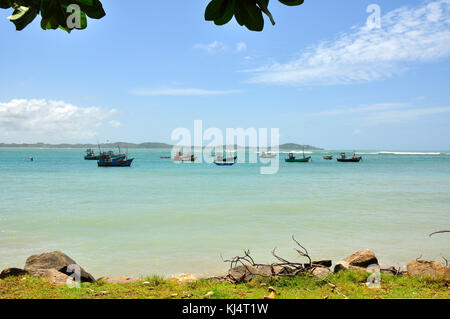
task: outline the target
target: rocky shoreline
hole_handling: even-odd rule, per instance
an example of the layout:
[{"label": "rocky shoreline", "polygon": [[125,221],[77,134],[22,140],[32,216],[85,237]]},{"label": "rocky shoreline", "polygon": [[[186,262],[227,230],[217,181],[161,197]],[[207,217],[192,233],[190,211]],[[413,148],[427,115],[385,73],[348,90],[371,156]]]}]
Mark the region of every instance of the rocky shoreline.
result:
[{"label": "rocky shoreline", "polygon": [[[302,274],[309,274],[323,281],[330,274],[348,270],[367,272],[369,276],[378,272],[395,276],[425,277],[450,282],[450,267],[438,261],[414,260],[402,267],[397,267],[380,263],[374,252],[368,248],[356,252],[344,258],[333,266],[332,260],[309,261],[308,263],[292,263],[275,255],[280,261],[279,263],[267,264],[256,264],[247,252],[244,257],[236,257],[230,260],[231,266],[226,275],[210,278],[204,278],[233,283],[249,282],[258,277],[293,277]],[[119,283],[123,284],[141,281],[143,279],[125,276],[117,277],[101,277],[96,279],[67,255],[60,251],[55,251],[31,256],[27,258],[24,268],[6,268],[0,274],[0,280],[8,278],[28,275],[45,278],[57,285],[75,284],[77,282],[92,283],[101,281],[107,283]],[[199,280],[194,275],[181,275],[168,279],[182,283]]]}]

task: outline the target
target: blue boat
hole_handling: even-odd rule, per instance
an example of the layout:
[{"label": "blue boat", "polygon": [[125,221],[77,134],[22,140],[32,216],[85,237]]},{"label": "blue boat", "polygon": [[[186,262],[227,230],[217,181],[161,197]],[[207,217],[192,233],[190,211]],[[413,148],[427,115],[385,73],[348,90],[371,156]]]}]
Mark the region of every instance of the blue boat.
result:
[{"label": "blue boat", "polygon": [[134,158],[128,159],[127,155],[125,154],[119,154],[121,155],[109,156],[111,155],[106,155],[101,158],[97,163],[99,167],[130,167],[132,162],[133,162]]},{"label": "blue boat", "polygon": [[215,162],[217,161],[213,162],[218,166],[231,166],[235,164],[235,162]]},{"label": "blue boat", "polygon": [[86,155],[84,157],[85,160],[99,160],[101,158],[102,154],[97,155],[92,148],[90,148],[86,150]]},{"label": "blue boat", "polygon": [[214,162],[217,166],[231,166],[235,164],[238,156],[234,155],[230,157],[218,156]]},{"label": "blue boat", "polygon": [[126,155],[122,154],[114,154],[114,152],[113,151],[101,152],[99,154],[95,154],[94,150],[90,148],[86,150],[86,154],[84,157],[85,160],[97,160],[97,161],[107,156],[116,157],[122,157]]}]

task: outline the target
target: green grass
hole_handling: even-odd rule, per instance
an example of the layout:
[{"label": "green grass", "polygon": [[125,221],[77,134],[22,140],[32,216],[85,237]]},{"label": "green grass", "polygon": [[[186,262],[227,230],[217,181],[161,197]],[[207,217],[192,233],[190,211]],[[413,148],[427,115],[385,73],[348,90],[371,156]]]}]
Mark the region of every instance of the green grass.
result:
[{"label": "green grass", "polygon": [[382,275],[381,289],[371,289],[364,285],[368,274],[349,271],[331,275],[326,280],[336,286],[334,290],[331,285],[310,275],[301,275],[294,278],[260,278],[248,283],[236,284],[225,283],[207,279],[182,284],[164,279],[158,276],[148,277],[139,282],[126,284],[107,284],[100,282],[89,284],[82,284],[80,288],[69,288],[65,286],[56,286],[45,279],[27,276],[23,277],[16,277],[0,280],[0,299],[64,299],[68,298],[73,299],[85,298],[92,299],[139,299],[143,298],[152,299],[197,299],[202,298],[211,290],[214,294],[207,298],[216,299],[259,299],[269,295],[268,287],[272,286],[279,293],[275,299],[346,298],[386,298],[427,298],[450,299],[450,290],[447,283],[423,278],[415,278],[403,276]]}]

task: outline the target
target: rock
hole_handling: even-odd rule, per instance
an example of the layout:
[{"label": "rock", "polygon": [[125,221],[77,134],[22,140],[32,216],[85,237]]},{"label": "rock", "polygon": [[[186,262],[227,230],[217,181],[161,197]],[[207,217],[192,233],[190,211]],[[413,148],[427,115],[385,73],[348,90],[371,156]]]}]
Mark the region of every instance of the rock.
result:
[{"label": "rock", "polygon": [[103,277],[97,280],[105,283],[119,283],[123,284],[128,283],[134,283],[140,281],[140,279],[138,278],[134,278],[126,276],[123,276],[119,277]]},{"label": "rock", "polygon": [[[250,281],[256,277],[260,276],[265,277],[271,277],[273,273],[272,272],[272,267],[269,265],[258,266],[242,265],[230,269],[228,272],[229,276],[236,282],[241,282]],[[283,271],[282,269],[278,268],[275,270],[279,273]]]},{"label": "rock", "polygon": [[61,272],[55,269],[48,269],[43,273],[42,277],[46,278],[56,285],[65,285],[68,283],[66,282],[72,283],[74,282],[73,278],[72,278]]},{"label": "rock", "polygon": [[212,296],[213,294],[214,296],[214,292],[212,291],[210,291],[204,295],[203,298],[208,298]]},{"label": "rock", "polygon": [[331,270],[327,267],[317,267],[313,270],[312,274],[320,278],[322,278],[327,277],[330,273],[331,275]]},{"label": "rock", "polygon": [[269,277],[282,275],[288,273],[288,270],[284,267],[280,266],[266,265],[251,266],[251,265],[242,265],[229,269],[228,274],[230,278],[231,278],[233,282],[239,282],[250,281],[257,277]]},{"label": "rock", "polygon": [[404,272],[402,269],[402,267],[396,267],[391,265],[385,264],[379,264],[380,268],[380,272],[385,274],[400,275]]},{"label": "rock", "polygon": [[275,294],[276,293],[272,292],[267,296],[264,296],[263,299],[275,299]]},{"label": "rock", "polygon": [[18,268],[5,268],[0,274],[0,279],[4,279],[10,277],[14,277],[26,275],[28,274],[28,272],[22,269]]},{"label": "rock", "polygon": [[408,263],[407,268],[407,275],[415,277],[428,277],[434,279],[441,279],[450,280],[450,268],[445,267],[441,262],[436,261],[416,260]]},{"label": "rock", "polygon": [[322,260],[318,261],[313,261],[312,264],[315,265],[320,265],[326,267],[331,267],[332,265],[332,261],[330,260]]},{"label": "rock", "polygon": [[378,264],[378,261],[373,251],[369,249],[358,251],[354,253],[342,260],[337,263],[334,268],[335,273],[341,270],[346,270],[350,269],[357,270],[361,270],[372,264]]},{"label": "rock", "polygon": [[[67,275],[71,275],[73,273],[68,270],[68,266],[77,264],[76,262],[65,254],[59,251],[53,252],[30,256],[26,261],[24,269],[34,276],[44,276],[47,269],[55,269],[60,272]],[[81,282],[94,282],[95,280],[93,276],[80,267]]]},{"label": "rock", "polygon": [[268,288],[269,292],[272,292],[276,294],[276,295],[280,295],[280,294],[276,289],[271,286],[269,287]]}]

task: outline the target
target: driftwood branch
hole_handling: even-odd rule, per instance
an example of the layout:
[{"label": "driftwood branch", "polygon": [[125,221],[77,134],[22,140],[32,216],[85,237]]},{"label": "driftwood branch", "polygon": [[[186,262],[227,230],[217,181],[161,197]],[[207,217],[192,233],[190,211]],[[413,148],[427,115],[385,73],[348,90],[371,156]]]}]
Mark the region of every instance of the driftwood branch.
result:
[{"label": "driftwood branch", "polygon": [[[339,291],[338,287],[324,278],[319,278],[312,274],[317,267],[327,267],[319,263],[321,262],[314,263],[311,258],[307,249],[298,241],[292,235],[292,239],[299,248],[294,248],[300,256],[307,259],[309,263],[292,262],[278,255],[276,251],[276,246],[272,251],[272,255],[278,261],[269,265],[259,264],[255,263],[254,259],[250,256],[250,250],[244,250],[244,256],[237,256],[226,260],[221,256],[224,262],[230,263],[230,270],[239,265],[245,267],[245,272],[241,273],[237,272],[239,278],[234,278],[230,271],[227,278],[234,283],[245,281],[246,276],[250,275],[263,276],[268,276],[268,274],[264,275],[264,272],[259,271],[261,267],[270,267],[271,271],[269,276],[286,277],[294,277],[301,273],[311,276],[313,279],[330,287],[331,292],[338,294],[345,298],[349,298],[346,295]],[[276,267],[278,271],[274,271]]]},{"label": "driftwood branch", "polygon": [[295,238],[293,234],[292,237],[292,238],[295,243],[301,248],[301,250],[297,249],[295,249],[302,257],[306,257],[309,261],[309,265],[312,266],[312,261],[306,248],[301,245]]},{"label": "driftwood branch", "polygon": [[431,237],[436,234],[445,233],[450,233],[450,230],[440,230],[442,231],[437,231],[430,234],[429,233],[429,237]]},{"label": "driftwood branch", "polygon": [[221,259],[225,262],[230,263],[230,268],[234,268],[235,267],[239,264],[241,264],[244,266],[246,266],[246,264],[253,266],[257,266],[253,259],[250,255],[250,250],[244,250],[244,256],[236,256],[230,259],[224,260],[221,254]]},{"label": "driftwood branch", "polygon": [[311,273],[318,267],[326,267],[320,264],[314,264],[307,249],[298,241],[292,235],[292,239],[299,248],[294,248],[301,257],[307,258],[308,263],[294,262],[288,260],[278,255],[276,251],[276,247],[272,250],[272,254],[276,259],[278,261],[269,265],[257,264],[251,256],[250,254],[250,250],[244,250],[244,256],[236,256],[230,259],[224,259],[221,254],[222,260],[227,263],[230,263],[230,270],[238,266],[244,266],[249,273],[253,275],[261,275],[261,271],[258,271],[258,267],[270,266],[271,271],[271,275],[275,274],[277,276],[295,276],[301,273]]}]

